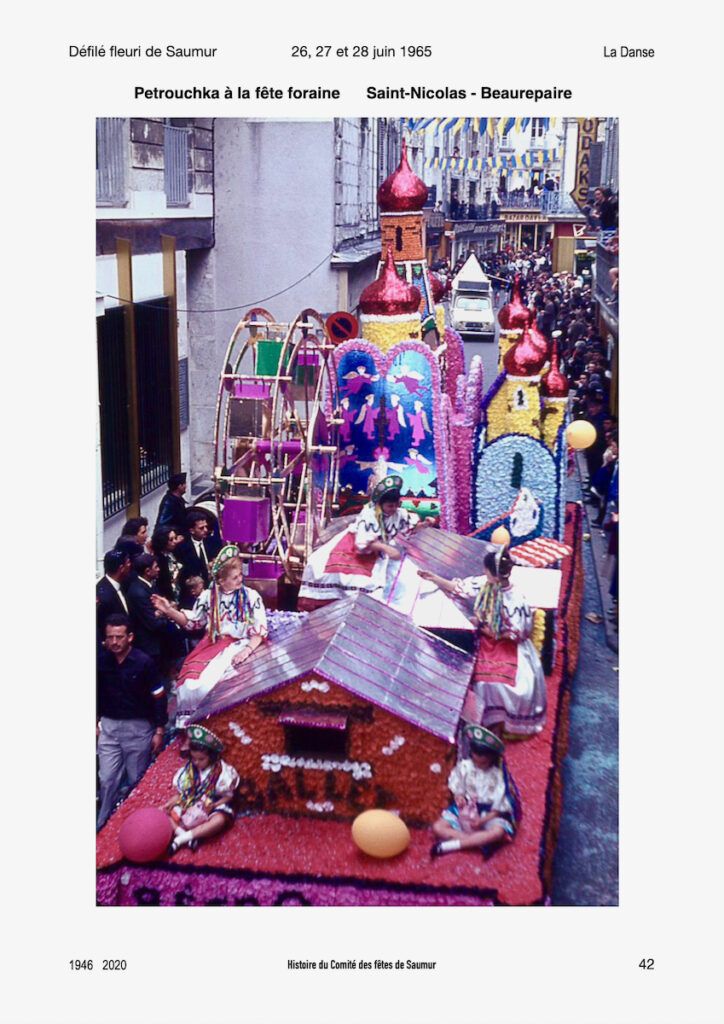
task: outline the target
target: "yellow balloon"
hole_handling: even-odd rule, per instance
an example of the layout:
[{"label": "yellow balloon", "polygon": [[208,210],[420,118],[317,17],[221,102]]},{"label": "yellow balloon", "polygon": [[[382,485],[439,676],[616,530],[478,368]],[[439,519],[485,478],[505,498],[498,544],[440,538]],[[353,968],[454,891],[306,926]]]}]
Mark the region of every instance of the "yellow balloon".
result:
[{"label": "yellow balloon", "polygon": [[591,446],[594,442],[596,438],[596,429],[590,422],[583,420],[577,420],[570,423],[566,431],[566,438],[570,447],[577,450],[582,450]]},{"label": "yellow balloon", "polygon": [[494,530],[491,536],[491,542],[498,545],[505,546],[509,545],[511,538],[509,531],[504,526],[500,526]]},{"label": "yellow balloon", "polygon": [[407,826],[397,815],[385,810],[373,809],[361,813],[352,823],[352,837],[354,842],[364,853],[377,858],[390,858],[398,855],[408,847],[411,839]]}]

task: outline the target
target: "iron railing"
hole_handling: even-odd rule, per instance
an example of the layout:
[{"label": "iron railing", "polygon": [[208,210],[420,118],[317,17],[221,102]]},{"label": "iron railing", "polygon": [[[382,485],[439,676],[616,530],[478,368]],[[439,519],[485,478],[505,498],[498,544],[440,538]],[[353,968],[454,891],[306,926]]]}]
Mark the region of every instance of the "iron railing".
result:
[{"label": "iron railing", "polygon": [[107,519],[122,511],[130,502],[129,425],[128,418],[124,312],[120,306],[107,310],[104,316],[97,318],[98,374],[100,417],[103,517]]},{"label": "iron railing", "polygon": [[170,382],[169,300],[165,297],[135,304],[136,368],[138,408],[139,455],[141,478],[141,496],[146,495],[165,483],[172,471],[173,451],[173,433]]}]

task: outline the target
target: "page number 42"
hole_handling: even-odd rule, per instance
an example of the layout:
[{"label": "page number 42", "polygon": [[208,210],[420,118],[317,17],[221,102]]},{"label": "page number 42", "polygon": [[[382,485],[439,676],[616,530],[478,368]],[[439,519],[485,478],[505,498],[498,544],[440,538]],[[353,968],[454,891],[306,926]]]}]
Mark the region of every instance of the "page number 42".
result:
[{"label": "page number 42", "polygon": [[654,970],[654,966],[655,962],[653,958],[644,958],[638,963],[638,967],[642,969],[647,971]]}]

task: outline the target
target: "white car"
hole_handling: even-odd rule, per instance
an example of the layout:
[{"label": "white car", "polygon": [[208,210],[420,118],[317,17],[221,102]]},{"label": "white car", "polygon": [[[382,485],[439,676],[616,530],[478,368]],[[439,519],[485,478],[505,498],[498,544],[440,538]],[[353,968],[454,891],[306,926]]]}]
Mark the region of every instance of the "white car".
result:
[{"label": "white car", "polygon": [[495,341],[495,327],[493,306],[490,296],[471,293],[458,292],[454,294],[451,309],[451,321],[453,328],[461,334],[472,334],[480,336],[484,340]]}]

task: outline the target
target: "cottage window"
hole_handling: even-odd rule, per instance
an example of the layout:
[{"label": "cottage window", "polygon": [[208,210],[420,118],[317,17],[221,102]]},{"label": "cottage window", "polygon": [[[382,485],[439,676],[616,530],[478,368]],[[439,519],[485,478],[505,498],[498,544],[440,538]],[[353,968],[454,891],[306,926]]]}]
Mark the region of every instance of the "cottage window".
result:
[{"label": "cottage window", "polygon": [[285,739],[285,752],[288,756],[331,760],[346,760],[348,755],[347,716],[334,713],[300,711],[296,713],[290,713],[280,716],[279,720],[284,729]]}]

